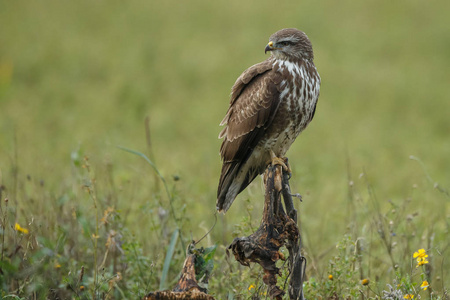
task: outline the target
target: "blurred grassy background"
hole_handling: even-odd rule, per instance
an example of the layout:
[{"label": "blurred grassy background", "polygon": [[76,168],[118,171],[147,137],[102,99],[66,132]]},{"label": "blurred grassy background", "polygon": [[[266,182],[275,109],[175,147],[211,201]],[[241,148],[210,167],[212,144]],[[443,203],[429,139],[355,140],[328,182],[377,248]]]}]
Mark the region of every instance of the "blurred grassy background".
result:
[{"label": "blurred grassy background", "polygon": [[[231,86],[244,69],[267,58],[263,51],[270,35],[281,28],[296,27],[306,32],[312,41],[315,53],[315,62],[322,78],[321,94],[314,120],[288,152],[293,171],[292,190],[302,194],[301,214],[308,248],[317,253],[326,252],[346,232],[349,221],[349,181],[359,182],[363,195],[367,181],[372,186],[381,207],[387,207],[389,199],[400,202],[409,197],[424,221],[423,226],[444,228],[450,211],[448,203],[427,179],[420,165],[408,156],[420,157],[435,182],[450,188],[450,103],[448,93],[450,78],[450,2],[393,1],[290,1],[278,3],[271,1],[129,1],[28,2],[24,1],[0,1],[0,183],[7,187],[6,194],[17,207],[17,220],[35,218],[35,223],[57,222],[50,204],[67,189],[76,189],[71,152],[89,156],[97,180],[107,182],[108,165],[114,165],[112,179],[119,188],[115,196],[117,209],[127,211],[127,224],[142,243],[151,249],[158,249],[149,227],[149,217],[156,211],[144,208],[155,206],[153,171],[141,159],[117,149],[117,145],[146,152],[144,118],[149,115],[154,159],[164,176],[178,175],[181,179],[177,187],[191,225],[184,229],[185,235],[199,238],[213,222],[216,190],[220,169],[218,126],[228,107]],[[238,198],[229,212],[212,233],[211,241],[231,242],[232,225],[246,215],[243,199],[250,197],[255,208],[252,213],[256,221],[262,210],[262,186],[258,181]],[[45,195],[41,197],[27,193],[26,175],[36,184],[42,180],[45,184]],[[89,209],[91,204],[74,196],[71,205]],[[164,209],[169,210],[167,200],[162,199]],[[47,203],[33,203],[38,198]]]}]

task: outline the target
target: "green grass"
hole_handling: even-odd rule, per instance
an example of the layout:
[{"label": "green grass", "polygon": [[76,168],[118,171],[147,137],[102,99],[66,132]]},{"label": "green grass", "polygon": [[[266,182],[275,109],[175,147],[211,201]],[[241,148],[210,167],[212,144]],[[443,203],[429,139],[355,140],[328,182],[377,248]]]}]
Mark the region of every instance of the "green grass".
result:
[{"label": "green grass", "polygon": [[[173,232],[180,230],[167,275],[166,287],[175,285],[189,240],[201,238],[214,223],[215,194],[220,170],[218,124],[227,110],[231,85],[244,69],[266,58],[263,51],[270,35],[281,28],[296,27],[305,31],[313,42],[317,67],[322,77],[321,95],[314,120],[287,153],[293,170],[292,191],[303,194],[303,203],[298,203],[308,265],[309,299],[330,297],[335,293],[352,296],[363,289],[365,297],[375,297],[396,280],[405,293],[421,283],[426,273],[435,296],[445,297],[443,288],[450,288],[449,233],[450,102],[448,97],[450,36],[449,2],[392,1],[221,2],[213,1],[59,2],[0,1],[0,156],[2,271],[0,278],[2,294],[26,298],[133,298],[158,289]],[[231,259],[227,260],[224,249],[236,235],[248,234],[258,225],[263,203],[263,190],[259,178],[238,198],[226,216],[219,216],[216,226],[199,246],[219,245],[214,258],[216,264],[209,287],[212,294],[223,300],[231,291],[236,299],[251,297],[250,285],[261,286],[259,267],[243,268]],[[118,146],[142,152],[154,162],[169,186],[169,196],[151,166],[142,158],[122,150]],[[424,247],[430,256],[428,267],[416,268],[412,253]],[[148,115],[152,146],[147,144],[144,121]],[[15,222],[30,231],[27,235],[14,230]],[[359,284],[361,276],[370,279],[369,289]],[[422,298],[433,297],[422,290]],[[333,271],[335,280],[327,279]]]}]

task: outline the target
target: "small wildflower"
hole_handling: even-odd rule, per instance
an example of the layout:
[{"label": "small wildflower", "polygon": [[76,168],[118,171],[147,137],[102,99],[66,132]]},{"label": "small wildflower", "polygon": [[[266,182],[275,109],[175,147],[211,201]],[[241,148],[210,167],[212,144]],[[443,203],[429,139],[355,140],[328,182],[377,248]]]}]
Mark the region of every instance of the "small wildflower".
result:
[{"label": "small wildflower", "polygon": [[23,228],[17,223],[15,223],[15,230],[24,234],[28,234],[29,232],[29,230],[25,228]]},{"label": "small wildflower", "polygon": [[426,253],[425,249],[420,249],[416,252],[414,252],[413,257],[414,258],[425,258],[429,256]]},{"label": "small wildflower", "polygon": [[365,278],[366,279],[361,280],[361,284],[365,286],[369,284],[370,280],[369,282],[369,279]]},{"label": "small wildflower", "polygon": [[61,265],[58,263],[56,263],[54,267],[57,269],[61,268]]},{"label": "small wildflower", "polygon": [[414,252],[413,257],[414,258],[416,258],[417,262],[417,266],[415,267],[419,268],[418,267],[428,263],[430,262],[426,259],[428,256],[425,250],[426,249],[420,249],[416,252]]},{"label": "small wildflower", "polygon": [[248,288],[249,291],[253,290],[254,288],[255,290],[255,287],[252,283]]},{"label": "small wildflower", "polygon": [[416,268],[418,268],[418,267],[429,263],[429,261],[425,258],[418,258],[417,261],[418,264],[417,264]]},{"label": "small wildflower", "polygon": [[328,274],[328,279],[331,280],[333,280],[333,276],[331,273],[329,276]]},{"label": "small wildflower", "polygon": [[82,284],[80,287],[81,292],[82,290],[83,292],[85,288]]},{"label": "small wildflower", "polygon": [[412,294],[406,294],[405,296],[404,294],[404,299],[414,299],[414,295]]},{"label": "small wildflower", "polygon": [[430,286],[429,285],[428,281],[423,281],[423,282],[420,287],[424,290],[428,290],[426,289]]}]

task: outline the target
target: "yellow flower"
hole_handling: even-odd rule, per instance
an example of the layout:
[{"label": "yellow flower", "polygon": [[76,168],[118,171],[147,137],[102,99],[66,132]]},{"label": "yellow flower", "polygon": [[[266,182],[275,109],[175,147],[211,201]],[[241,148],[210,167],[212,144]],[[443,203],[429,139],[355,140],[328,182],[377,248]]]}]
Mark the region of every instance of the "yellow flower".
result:
[{"label": "yellow flower", "polygon": [[81,292],[82,291],[86,288],[82,285],[80,287]]},{"label": "yellow flower", "polygon": [[333,275],[329,274],[331,275],[328,275],[328,279],[331,280],[333,280]]},{"label": "yellow flower", "polygon": [[29,230],[25,228],[23,228],[17,223],[15,223],[15,230],[24,234],[28,234],[29,232]]},{"label": "yellow flower", "polygon": [[404,294],[404,299],[414,299],[414,295],[412,294],[406,294],[405,296]]},{"label": "yellow flower", "polygon": [[252,283],[248,288],[249,291],[253,290],[254,288],[255,290],[255,287]]},{"label": "yellow flower", "polygon": [[420,287],[425,290],[428,290],[426,289],[430,286],[429,285],[428,281],[423,281],[423,282]]},{"label": "yellow flower", "polygon": [[57,263],[55,265],[56,270],[57,269],[61,268],[61,265]]},{"label": "yellow flower", "polygon": [[425,249],[420,249],[416,252],[414,252],[413,257],[414,258],[425,258],[429,256],[426,253]]},{"label": "yellow flower", "polygon": [[366,279],[361,280],[361,284],[365,286],[369,284],[370,280],[369,282],[369,279],[365,278]]},{"label": "yellow flower", "polygon": [[425,265],[423,264],[427,264],[430,262],[425,258],[417,258],[417,263],[418,263],[416,267],[417,268],[420,266]]}]

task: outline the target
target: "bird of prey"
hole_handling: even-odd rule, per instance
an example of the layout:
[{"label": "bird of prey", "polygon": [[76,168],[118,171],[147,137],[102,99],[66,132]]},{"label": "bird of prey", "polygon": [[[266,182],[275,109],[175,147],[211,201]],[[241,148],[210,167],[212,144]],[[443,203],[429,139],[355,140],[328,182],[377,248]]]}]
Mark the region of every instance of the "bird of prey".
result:
[{"label": "bird of prey", "polygon": [[225,125],[219,136],[223,141],[220,152],[223,164],[218,187],[216,207],[218,211],[227,212],[237,195],[247,187],[258,174],[262,174],[272,161],[282,164],[282,159],[295,139],[310,122],[314,115],[319,94],[321,80],[313,61],[313,51],[311,42],[305,33],[293,28],[279,30],[271,36],[265,48],[265,53],[271,52],[271,56],[263,62],[254,65],[243,72],[236,81],[232,89],[229,109],[220,125]]}]

